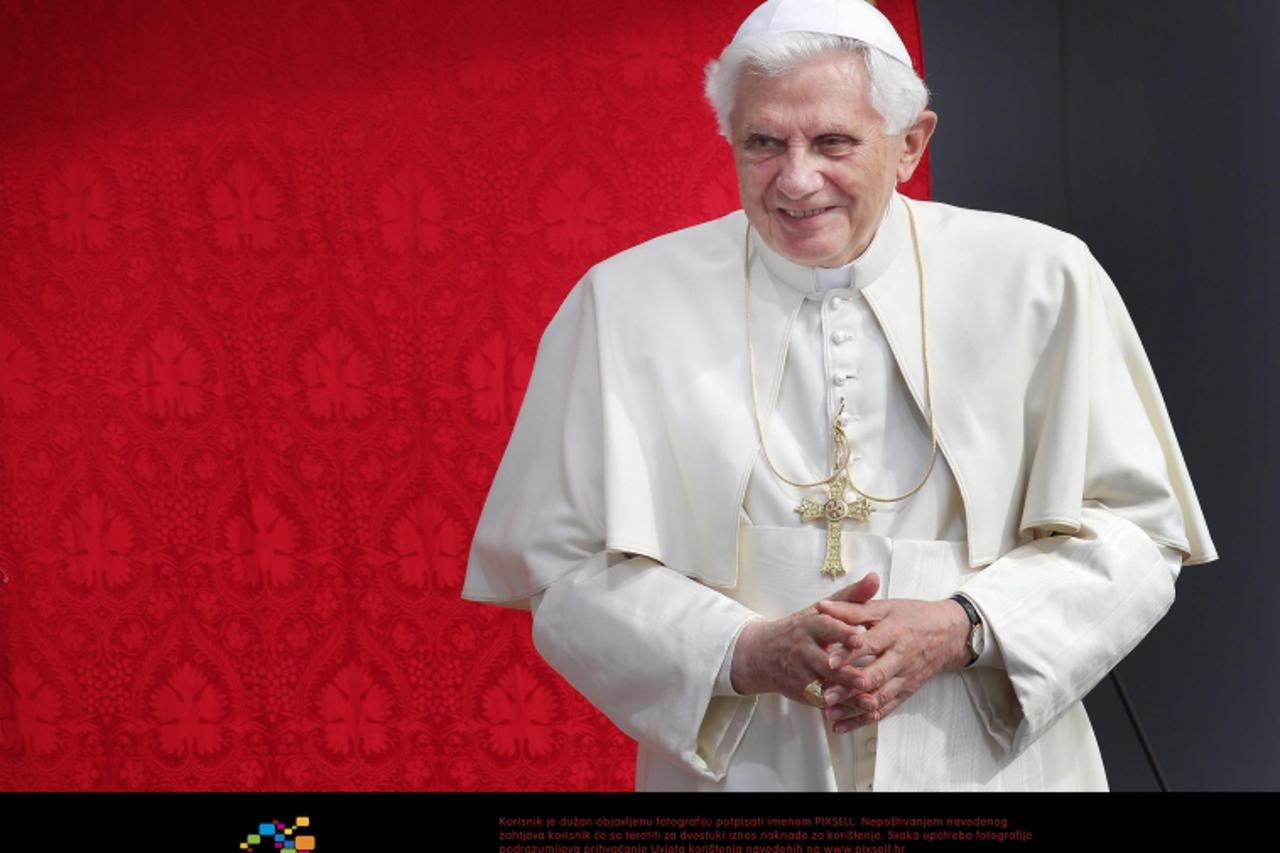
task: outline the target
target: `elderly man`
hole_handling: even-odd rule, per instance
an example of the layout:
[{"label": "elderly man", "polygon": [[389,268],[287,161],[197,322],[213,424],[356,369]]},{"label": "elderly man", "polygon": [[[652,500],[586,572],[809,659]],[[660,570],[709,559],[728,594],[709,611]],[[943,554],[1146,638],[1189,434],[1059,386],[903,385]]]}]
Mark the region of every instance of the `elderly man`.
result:
[{"label": "elderly man", "polygon": [[1080,699],[1165,614],[1181,564],[1211,561],[1215,554],[1148,363],[1115,288],[1080,240],[1026,220],[907,200],[894,191],[916,169],[937,122],[903,45],[886,20],[862,0],[770,0],[750,15],[707,74],[706,91],[734,154],[743,211],[645,243],[595,266],[568,297],[544,335],[526,400],[477,529],[464,596],[534,609],[534,643],[547,660],[640,745],[636,787],[651,790],[1104,790],[1101,758]]}]

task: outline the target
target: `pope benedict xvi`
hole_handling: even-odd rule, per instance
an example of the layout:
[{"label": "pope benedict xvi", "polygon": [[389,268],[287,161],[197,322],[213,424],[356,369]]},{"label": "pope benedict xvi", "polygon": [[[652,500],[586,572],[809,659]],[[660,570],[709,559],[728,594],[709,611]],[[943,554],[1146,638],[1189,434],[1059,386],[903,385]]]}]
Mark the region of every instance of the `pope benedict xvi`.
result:
[{"label": "pope benedict xvi", "polygon": [[736,161],[742,211],[643,244],[595,266],[569,295],[545,333],[523,407],[476,532],[463,596],[533,610],[535,644],[547,661],[639,744],[638,790],[1095,790],[1107,787],[1100,755],[1080,700],[1169,609],[1180,566],[1217,558],[1150,367],[1115,287],[1079,239],[1031,221],[906,199],[894,191],[916,168],[938,121],[900,39],[882,16],[862,0],[769,0],[749,16],[707,74],[706,91]]}]

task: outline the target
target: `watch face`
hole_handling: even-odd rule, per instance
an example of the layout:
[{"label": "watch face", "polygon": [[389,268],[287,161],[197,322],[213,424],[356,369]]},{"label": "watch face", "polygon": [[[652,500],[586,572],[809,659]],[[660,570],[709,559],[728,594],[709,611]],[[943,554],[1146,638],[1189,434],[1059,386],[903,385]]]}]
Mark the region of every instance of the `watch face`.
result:
[{"label": "watch face", "polygon": [[970,634],[969,643],[971,654],[975,659],[981,655],[985,648],[985,632],[983,623],[973,625]]}]

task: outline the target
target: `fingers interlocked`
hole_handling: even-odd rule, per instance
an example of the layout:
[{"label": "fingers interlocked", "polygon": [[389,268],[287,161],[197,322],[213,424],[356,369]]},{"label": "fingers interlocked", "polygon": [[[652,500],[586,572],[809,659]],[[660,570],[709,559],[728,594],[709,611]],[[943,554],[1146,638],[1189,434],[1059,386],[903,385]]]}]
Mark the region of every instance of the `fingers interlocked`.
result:
[{"label": "fingers interlocked", "polygon": [[834,601],[818,602],[818,611],[852,624],[867,626],[866,632],[858,637],[858,648],[833,653],[827,665],[833,670],[838,668],[847,689],[833,687],[826,692],[827,709],[824,713],[836,732],[843,732],[881,720],[908,699],[927,681],[944,670],[957,669],[965,663],[963,611],[952,603],[894,599],[857,604]]}]

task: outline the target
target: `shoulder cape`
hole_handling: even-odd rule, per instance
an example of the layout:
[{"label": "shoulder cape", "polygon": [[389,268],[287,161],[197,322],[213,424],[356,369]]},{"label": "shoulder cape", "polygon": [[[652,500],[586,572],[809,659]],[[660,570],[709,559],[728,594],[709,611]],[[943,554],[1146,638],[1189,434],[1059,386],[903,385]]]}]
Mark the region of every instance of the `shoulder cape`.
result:
[{"label": "shoulder cape", "polygon": [[[544,333],[526,397],[476,530],[463,597],[524,607],[526,599],[601,550],[644,555],[712,586],[731,587],[736,582],[739,508],[759,448],[749,388],[741,278],[745,215],[737,213],[657,238],[598,264],[574,287]],[[1140,526],[1155,542],[1176,548],[1190,565],[1217,557],[1147,357],[1115,287],[1080,240],[1029,220],[913,201],[928,279],[929,343],[940,446],[965,500],[970,565],[980,568],[1042,531],[1078,533],[1083,502],[1094,501]],[[925,406],[916,261],[910,250],[898,253],[889,271],[864,290],[920,410]],[[767,247],[760,244],[752,270],[752,306],[760,397],[766,419],[773,405],[792,321],[804,295],[769,272]]]}]

